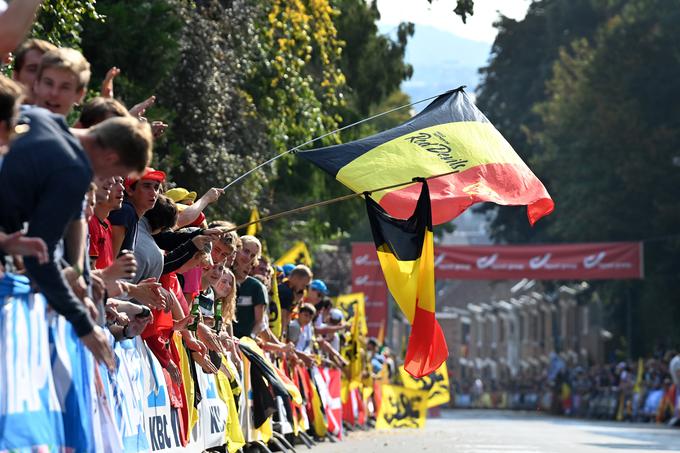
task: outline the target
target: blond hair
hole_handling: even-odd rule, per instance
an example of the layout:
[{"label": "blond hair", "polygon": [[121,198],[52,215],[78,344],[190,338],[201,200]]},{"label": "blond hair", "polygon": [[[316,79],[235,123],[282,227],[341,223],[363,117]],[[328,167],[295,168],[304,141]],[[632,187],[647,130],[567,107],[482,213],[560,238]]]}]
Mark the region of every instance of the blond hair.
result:
[{"label": "blond hair", "polygon": [[99,146],[103,148],[113,149],[118,154],[121,164],[142,174],[151,161],[153,142],[153,138],[150,126],[146,122],[142,122],[131,116],[110,118],[90,128],[88,133],[94,136]]},{"label": "blond hair", "polygon": [[234,322],[236,319],[236,279],[234,273],[230,269],[226,268],[223,277],[223,279],[226,275],[230,275],[232,279],[231,289],[230,293],[220,299],[222,303],[222,316],[224,322]]},{"label": "blond hair", "polygon": [[51,68],[62,69],[69,71],[75,75],[78,81],[77,90],[85,88],[89,82],[91,74],[90,65],[81,52],[71,48],[58,48],[48,52],[43,55],[38,73],[37,79],[40,80],[45,69]]}]

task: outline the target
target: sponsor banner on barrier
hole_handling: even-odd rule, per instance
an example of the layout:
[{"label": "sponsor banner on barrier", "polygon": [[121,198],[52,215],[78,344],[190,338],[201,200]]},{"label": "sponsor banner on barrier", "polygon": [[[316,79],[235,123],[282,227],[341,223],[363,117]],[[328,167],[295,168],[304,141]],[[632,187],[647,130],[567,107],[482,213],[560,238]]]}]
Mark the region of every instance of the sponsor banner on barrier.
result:
[{"label": "sponsor banner on barrier", "polygon": [[399,368],[400,375],[405,387],[410,389],[423,390],[428,392],[427,408],[429,408],[448,403],[450,400],[450,392],[448,371],[445,361],[436,371],[428,375],[418,379],[414,378],[401,366]]},{"label": "sponsor banner on barrier", "polygon": [[376,429],[405,428],[424,428],[427,412],[428,392],[423,390],[415,390],[404,387],[384,384],[382,387],[382,401],[376,422]]},{"label": "sponsor banner on barrier", "polygon": [[39,451],[44,448],[57,451],[65,448],[65,441],[61,407],[57,397],[51,365],[45,299],[40,295],[26,295],[3,297],[0,315],[0,451]]},{"label": "sponsor banner on barrier", "polygon": [[165,452],[180,451],[202,451],[198,445],[189,445],[185,450],[182,444],[180,436],[181,430],[178,410],[171,407],[169,391],[161,365],[155,357],[147,351],[146,346],[140,343],[140,354],[148,365],[149,376],[145,376],[146,386],[145,396],[143,400],[144,426],[150,451],[161,451]]}]

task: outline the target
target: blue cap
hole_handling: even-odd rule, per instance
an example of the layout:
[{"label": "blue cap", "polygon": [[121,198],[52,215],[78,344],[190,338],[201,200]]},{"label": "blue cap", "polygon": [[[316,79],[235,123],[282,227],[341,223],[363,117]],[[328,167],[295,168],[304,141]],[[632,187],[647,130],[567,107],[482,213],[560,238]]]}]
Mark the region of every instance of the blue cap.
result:
[{"label": "blue cap", "polygon": [[284,264],[282,269],[285,276],[288,276],[290,273],[295,267],[295,265],[291,263],[287,263],[289,264]]},{"label": "blue cap", "polygon": [[329,294],[328,293],[328,290],[326,284],[321,280],[317,279],[312,281],[309,288],[320,292],[325,295]]}]

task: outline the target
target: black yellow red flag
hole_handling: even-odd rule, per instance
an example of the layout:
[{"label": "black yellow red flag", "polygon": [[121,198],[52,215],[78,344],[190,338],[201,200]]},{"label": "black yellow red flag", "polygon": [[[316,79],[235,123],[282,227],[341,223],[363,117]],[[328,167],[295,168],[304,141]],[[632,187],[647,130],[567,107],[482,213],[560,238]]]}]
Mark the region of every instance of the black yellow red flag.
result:
[{"label": "black yellow red flag", "polygon": [[436,371],[448,356],[448,350],[442,330],[435,318],[434,264],[434,249],[430,197],[427,181],[421,180],[422,188],[415,210],[407,220],[393,218],[377,203],[368,196],[366,197],[367,211],[378,256],[388,288],[402,311],[412,325],[404,365],[405,370],[414,377],[421,377]]},{"label": "black yellow red flag", "polygon": [[[357,194],[408,182],[417,177],[431,178],[430,186],[433,211],[433,224],[438,225],[453,219],[474,203],[487,201],[503,205],[526,205],[529,220],[532,225],[540,218],[552,212],[555,204],[543,185],[505,139],[474,104],[461,87],[440,95],[420,113],[399,126],[356,141],[298,153],[297,155],[314,163]],[[409,184],[374,192],[371,196],[391,215],[398,218],[407,218],[413,210],[419,193],[419,184]]]}]

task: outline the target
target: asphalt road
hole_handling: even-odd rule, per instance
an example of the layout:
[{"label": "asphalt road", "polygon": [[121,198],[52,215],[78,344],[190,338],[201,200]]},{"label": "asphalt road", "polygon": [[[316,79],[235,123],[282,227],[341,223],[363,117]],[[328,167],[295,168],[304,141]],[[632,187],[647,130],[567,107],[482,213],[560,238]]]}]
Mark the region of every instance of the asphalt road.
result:
[{"label": "asphalt road", "polygon": [[[467,410],[443,411],[441,418],[429,418],[423,430],[406,429],[386,431],[351,432],[345,441],[334,444],[326,442],[314,447],[309,453],[429,452],[436,453],[499,453],[503,452],[524,453],[609,453],[617,452],[640,453],[680,451],[680,429],[650,424],[640,424],[609,422],[552,417],[539,414],[505,411]],[[307,451],[304,446],[297,446],[297,452]]]}]

